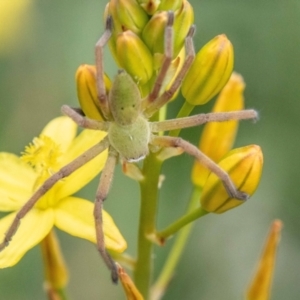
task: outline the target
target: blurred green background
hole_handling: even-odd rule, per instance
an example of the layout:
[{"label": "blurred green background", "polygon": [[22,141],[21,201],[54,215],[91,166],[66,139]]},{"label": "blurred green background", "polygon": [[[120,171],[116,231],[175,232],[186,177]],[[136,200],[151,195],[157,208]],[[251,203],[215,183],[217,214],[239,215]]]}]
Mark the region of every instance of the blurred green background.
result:
[{"label": "blurred green background", "polygon": [[[236,145],[259,144],[263,148],[265,163],[263,177],[258,190],[248,203],[223,215],[209,215],[197,222],[183,257],[168,291],[164,299],[221,300],[241,299],[252,275],[270,224],[276,218],[283,220],[284,226],[278,257],[271,299],[299,299],[300,291],[300,214],[299,210],[300,166],[299,158],[300,106],[300,2],[296,0],[267,0],[263,1],[231,0],[190,0],[195,10],[195,21],[197,28],[195,42],[196,50],[217,34],[225,33],[233,43],[235,50],[235,70],[243,75],[247,85],[245,93],[247,108],[256,108],[260,114],[260,120],[255,124],[246,121],[241,124]],[[12,2],[25,4],[13,21],[9,20],[2,4],[0,14],[0,150],[19,154],[33,137],[37,136],[47,122],[60,114],[61,104],[77,105],[74,75],[77,68],[81,63],[93,63],[94,44],[103,30],[102,16],[106,1],[97,0],[81,1],[42,1],[2,0],[0,2]],[[112,286],[108,272],[98,255],[94,245],[59,232],[60,239],[70,272],[69,294],[71,299],[123,299],[123,292],[120,286]],[[0,299],[46,299],[43,290],[43,269],[39,247],[34,247],[16,267],[0,270]],[[166,161],[163,171],[166,177],[162,190],[158,224],[160,228],[182,214],[191,191],[189,175],[193,160],[186,155]],[[118,166],[110,195],[104,207],[114,218],[129,244],[129,252],[135,255],[139,201],[139,191],[137,183],[125,177]],[[163,248],[155,248],[156,275],[162,265],[171,241]],[[201,129],[184,130],[183,137],[197,144]],[[97,184],[96,180],[79,194],[93,201]],[[118,70],[107,51],[105,64],[108,73],[112,76]],[[177,100],[169,109],[169,117],[175,116],[181,102]],[[212,103],[198,109],[198,112],[209,112]],[[10,27],[10,34],[4,33]]]}]

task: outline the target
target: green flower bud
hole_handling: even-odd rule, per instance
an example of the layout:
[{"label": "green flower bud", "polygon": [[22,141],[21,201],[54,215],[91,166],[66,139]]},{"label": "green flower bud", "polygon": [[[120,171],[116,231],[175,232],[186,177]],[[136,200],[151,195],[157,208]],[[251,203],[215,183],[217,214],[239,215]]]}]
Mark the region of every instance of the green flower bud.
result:
[{"label": "green flower bud", "polygon": [[194,21],[194,15],[193,8],[189,2],[185,0],[184,0],[181,7],[177,10],[175,11],[174,32],[174,56],[178,56],[177,55],[184,45],[185,39],[187,35],[190,28]]},{"label": "green flower bud", "polygon": [[[159,53],[164,54],[165,29],[168,17],[167,11],[160,11],[155,13],[145,27],[142,34],[143,39],[153,54]],[[173,28],[174,32],[173,43],[173,58],[175,58],[178,54],[184,45],[185,38],[194,19],[193,11],[192,7],[189,2],[184,0],[182,5],[179,9],[174,12],[174,23]]]},{"label": "green flower bud", "polygon": [[130,31],[125,31],[117,36],[116,45],[116,53],[120,66],[128,72],[134,80],[140,84],[144,84],[151,79],[153,71],[153,59],[151,54],[148,48],[143,42],[137,35]]},{"label": "green flower bud", "polygon": [[145,27],[142,34],[142,37],[145,43],[153,54],[158,53],[164,54],[164,35],[166,24],[167,24],[168,14],[166,11],[161,11],[156,13],[155,13]]},{"label": "green flower bud", "polygon": [[167,11],[170,10],[174,11],[178,9],[182,6],[183,0],[162,0],[160,5],[159,6],[158,10],[163,10]]},{"label": "green flower bud", "polygon": [[108,10],[110,15],[112,15],[114,26],[114,30],[116,33],[120,33],[124,31],[129,30],[137,34],[141,33],[141,32],[147,23],[149,19],[148,15],[142,7],[134,0],[111,0],[109,4]]},{"label": "green flower bud", "polygon": [[157,10],[159,6],[161,1],[159,0],[137,0],[137,1],[141,6],[147,13],[149,15],[153,15]]},{"label": "green flower bud", "polygon": [[[75,76],[77,85],[77,93],[79,101],[81,108],[86,116],[92,119],[97,120],[103,120],[103,118],[100,112],[101,112],[98,98],[97,98],[96,75],[96,70],[95,66],[83,64],[78,68]],[[111,86],[110,78],[104,74],[104,78],[107,94]]]},{"label": "green flower bud", "polygon": [[[228,173],[233,182],[238,190],[246,193],[250,196],[254,193],[259,183],[262,171],[263,161],[263,156],[260,147],[256,145],[252,145],[232,150],[220,161],[219,166]],[[203,209],[207,211],[219,214],[240,205],[245,202],[234,198],[230,198],[221,180],[213,173],[211,173],[208,178],[204,186],[200,201]]]},{"label": "green flower bud", "polygon": [[211,99],[222,89],[229,79],[233,69],[233,59],[234,61],[233,48],[231,42],[227,38],[225,34],[216,37],[207,43],[197,54],[194,61],[183,82],[181,90],[183,95],[188,103],[195,105],[205,104],[207,102]]}]

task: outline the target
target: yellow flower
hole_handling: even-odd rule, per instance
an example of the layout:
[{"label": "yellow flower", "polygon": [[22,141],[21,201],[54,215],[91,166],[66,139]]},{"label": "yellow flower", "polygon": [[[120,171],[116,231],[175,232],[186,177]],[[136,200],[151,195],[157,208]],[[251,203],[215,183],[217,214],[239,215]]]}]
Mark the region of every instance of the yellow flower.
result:
[{"label": "yellow flower", "polygon": [[[0,212],[11,212],[0,220],[0,237],[2,241],[5,233],[15,217],[17,212],[21,208],[40,185],[55,172],[81,154],[104,137],[106,133],[98,131],[86,130],[76,137],[77,125],[67,117],[60,117],[51,121],[43,130],[39,138],[35,138],[32,144],[27,147],[22,157],[8,153],[0,152]],[[80,198],[71,196],[83,187],[101,171],[106,160],[107,152],[105,151],[66,178],[59,182],[43,196],[21,221],[21,225],[9,244],[0,254],[0,268],[12,266],[18,262],[27,251],[42,241],[54,226],[70,234],[96,243],[96,239],[93,215],[93,203]],[[109,214],[103,211],[105,240],[106,248],[118,252],[125,251],[126,243]]]}]

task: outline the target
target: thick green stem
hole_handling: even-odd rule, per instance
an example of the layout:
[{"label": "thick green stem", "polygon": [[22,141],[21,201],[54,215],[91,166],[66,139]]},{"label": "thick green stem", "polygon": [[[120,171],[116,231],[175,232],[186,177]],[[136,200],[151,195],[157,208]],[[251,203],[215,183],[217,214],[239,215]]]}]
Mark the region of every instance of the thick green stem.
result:
[{"label": "thick green stem", "polygon": [[[163,268],[157,280],[152,289],[152,295],[151,300],[158,300],[162,298],[169,283],[173,276],[176,267],[182,255],[188,238],[193,227],[194,223],[190,223],[181,229],[177,236]],[[199,204],[199,200],[201,193],[201,189],[196,187],[195,187],[187,210],[187,214],[195,210]]]},{"label": "thick green stem", "polygon": [[158,201],[158,184],[162,162],[158,160],[154,154],[150,153],[144,161],[143,170],[144,180],[140,182],[141,197],[140,218],[138,241],[138,252],[135,270],[134,274],[136,286],[143,296],[145,300],[149,298],[149,291],[152,272],[152,259],[153,243],[147,238],[155,233],[157,205]]}]

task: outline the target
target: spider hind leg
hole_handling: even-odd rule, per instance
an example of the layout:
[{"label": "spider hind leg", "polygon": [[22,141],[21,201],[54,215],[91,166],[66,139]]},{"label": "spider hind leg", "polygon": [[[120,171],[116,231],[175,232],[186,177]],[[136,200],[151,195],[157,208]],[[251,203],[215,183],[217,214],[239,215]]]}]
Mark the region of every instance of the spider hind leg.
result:
[{"label": "spider hind leg", "polygon": [[206,167],[212,172],[219,177],[223,184],[227,192],[230,197],[245,201],[249,198],[249,195],[241,191],[237,190],[229,175],[213,161],[207,156],[198,149],[197,147],[181,138],[168,136],[156,136],[152,136],[151,144],[156,146],[167,147],[179,147],[183,149],[187,153],[194,157],[202,164]]}]

